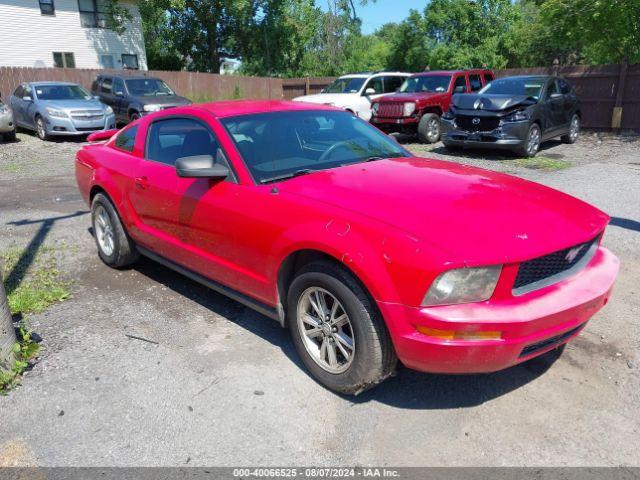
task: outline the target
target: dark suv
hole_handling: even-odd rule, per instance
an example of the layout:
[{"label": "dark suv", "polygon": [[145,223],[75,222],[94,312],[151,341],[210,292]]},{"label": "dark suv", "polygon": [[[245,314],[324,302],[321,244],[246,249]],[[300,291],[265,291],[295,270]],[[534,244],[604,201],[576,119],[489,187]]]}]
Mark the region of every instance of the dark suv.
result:
[{"label": "dark suv", "polygon": [[417,134],[420,141],[424,143],[436,143],[440,137],[440,118],[443,112],[447,112],[453,94],[460,93],[475,92],[494,79],[494,73],[490,70],[481,69],[479,70],[437,71],[414,74],[405,81],[395,94],[387,95],[372,101],[372,115],[371,122],[380,129],[387,133],[394,133]]},{"label": "dark suv", "polygon": [[183,105],[187,105],[193,103],[188,99],[178,95],[162,80],[158,78],[142,76],[104,74],[96,77],[91,89],[93,94],[98,96],[102,102],[108,105],[113,109],[118,123],[128,123],[148,113]]},{"label": "dark suv", "polygon": [[579,134],[581,115],[580,103],[575,91],[567,81],[561,78],[541,75],[500,78],[490,83],[476,94],[455,95],[449,109],[442,117],[442,140],[445,146],[452,149],[460,147],[478,147],[510,150],[523,157],[532,157],[537,153],[542,142],[558,136],[566,143],[575,143]]}]

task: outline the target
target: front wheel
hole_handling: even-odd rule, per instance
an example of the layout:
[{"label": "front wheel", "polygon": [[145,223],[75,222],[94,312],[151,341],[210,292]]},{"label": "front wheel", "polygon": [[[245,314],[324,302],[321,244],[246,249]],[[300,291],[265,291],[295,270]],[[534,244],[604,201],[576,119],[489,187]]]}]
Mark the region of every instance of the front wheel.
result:
[{"label": "front wheel", "polygon": [[437,142],[440,138],[440,118],[438,115],[431,113],[425,113],[420,120],[418,127],[418,137],[420,142],[432,144]]},{"label": "front wheel", "polygon": [[290,287],[287,298],[288,325],[297,351],[310,374],[324,386],[336,392],[347,394],[358,394],[378,384],[394,372],[397,360],[388,331],[374,303],[350,273],[338,266],[323,261],[306,266],[297,274]]},{"label": "front wheel", "polygon": [[562,142],[568,144],[572,144],[576,142],[578,138],[579,134],[580,126],[580,117],[576,114],[574,114],[571,120],[568,134],[562,136],[561,139]]},{"label": "front wheel", "polygon": [[40,116],[38,115],[35,120],[36,120],[36,133],[39,138],[44,141],[48,140],[51,136],[47,133],[44,119]]},{"label": "front wheel", "polygon": [[527,158],[534,157],[539,150],[541,141],[541,131],[540,127],[537,123],[533,123],[530,127],[522,145],[517,149],[516,153],[521,156]]},{"label": "front wheel", "polygon": [[98,250],[99,255],[102,261],[109,266],[115,268],[121,268],[132,264],[140,257],[133,242],[126,232],[118,215],[112,203],[108,197],[102,193],[98,193],[94,198],[91,205],[92,223],[94,236]]}]

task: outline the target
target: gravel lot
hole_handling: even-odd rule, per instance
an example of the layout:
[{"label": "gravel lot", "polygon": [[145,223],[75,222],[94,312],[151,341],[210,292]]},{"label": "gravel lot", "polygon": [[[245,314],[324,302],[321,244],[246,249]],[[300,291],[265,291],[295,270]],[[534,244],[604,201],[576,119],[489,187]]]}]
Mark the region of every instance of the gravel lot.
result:
[{"label": "gravel lot", "polygon": [[[614,217],[604,243],[621,258],[622,268],[613,299],[559,359],[550,354],[500,373],[457,377],[421,374],[401,368],[395,378],[356,398],[342,398],[321,388],[302,369],[287,334],[276,323],[147,260],[134,269],[117,272],[99,262],[90,233],[87,208],[76,191],[72,159],[81,142],[44,142],[22,132],[17,143],[0,144],[0,251],[38,241],[55,249],[63,276],[74,282],[72,298],[30,318],[33,328],[43,339],[40,360],[23,378],[23,385],[0,399],[0,465],[74,466],[289,465],[491,466],[640,465],[640,325],[640,137],[585,135],[575,146],[548,143],[540,156],[553,160],[551,170],[525,168],[514,158],[477,154],[448,155],[439,143],[434,148],[406,143],[416,153],[506,171],[567,191],[600,207]],[[125,336],[143,337],[152,343]]]}]

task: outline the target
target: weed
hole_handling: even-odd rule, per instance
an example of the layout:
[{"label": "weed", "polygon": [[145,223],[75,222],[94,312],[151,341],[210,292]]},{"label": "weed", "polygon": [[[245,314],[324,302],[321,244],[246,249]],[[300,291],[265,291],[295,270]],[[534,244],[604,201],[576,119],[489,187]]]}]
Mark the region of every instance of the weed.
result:
[{"label": "weed", "polygon": [[526,158],[521,158],[504,162],[523,168],[548,171],[553,171],[562,170],[571,167],[571,163],[565,160],[555,159],[542,156],[536,156],[538,157]]},{"label": "weed", "polygon": [[9,390],[20,383],[20,376],[24,371],[28,369],[30,365],[30,361],[36,357],[39,351],[39,344],[32,340],[32,332],[28,326],[26,321],[23,317],[19,330],[19,341],[13,347],[13,353],[15,361],[12,367],[9,371],[0,371],[0,395],[6,395]]}]

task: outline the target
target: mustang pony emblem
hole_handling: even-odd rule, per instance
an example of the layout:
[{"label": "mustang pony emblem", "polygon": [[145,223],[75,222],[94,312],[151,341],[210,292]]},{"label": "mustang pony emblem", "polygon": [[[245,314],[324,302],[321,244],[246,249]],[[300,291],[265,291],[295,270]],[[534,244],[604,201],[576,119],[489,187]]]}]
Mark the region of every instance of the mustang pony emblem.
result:
[{"label": "mustang pony emblem", "polygon": [[579,254],[584,247],[584,245],[580,246],[579,246],[572,249],[566,254],[565,259],[567,263],[572,263]]}]

